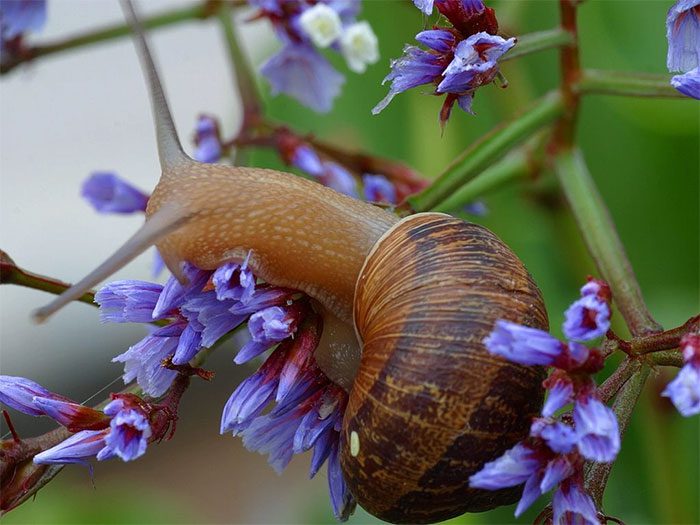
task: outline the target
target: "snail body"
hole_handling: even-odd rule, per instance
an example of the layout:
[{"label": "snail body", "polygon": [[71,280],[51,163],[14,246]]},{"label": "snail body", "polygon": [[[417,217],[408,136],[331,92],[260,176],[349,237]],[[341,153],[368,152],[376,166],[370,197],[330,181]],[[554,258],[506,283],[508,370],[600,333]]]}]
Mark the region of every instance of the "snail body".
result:
[{"label": "snail body", "polygon": [[487,229],[443,214],[416,214],[400,221],[394,214],[295,176],[271,170],[198,163],[184,154],[143,34],[129,2],[124,2],[148,81],[163,172],[148,204],[145,225],[101,266],[35,314],[40,321],[103,280],[155,243],[172,274],[184,279],[180,264],[185,261],[209,270],[252,253],[249,263],[254,272],[270,284],[298,289],[315,299],[324,316],[324,329],[335,341],[320,344],[315,361],[328,376],[350,392],[341,432],[341,467],[351,492],[361,506],[382,519],[398,523],[428,523],[513,502],[518,497],[513,490],[491,492],[469,489],[468,477],[526,435],[542,400],[542,370],[510,364],[488,355],[481,342],[499,318],[546,330],[547,316],[539,290],[514,253]]}]

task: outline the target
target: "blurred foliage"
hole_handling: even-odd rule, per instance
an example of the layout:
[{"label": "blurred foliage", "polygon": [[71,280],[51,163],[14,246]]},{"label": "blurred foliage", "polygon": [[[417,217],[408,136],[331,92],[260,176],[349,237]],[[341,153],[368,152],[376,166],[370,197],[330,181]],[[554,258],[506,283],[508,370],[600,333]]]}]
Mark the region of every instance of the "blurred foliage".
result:
[{"label": "blurred foliage", "polygon": [[[578,138],[597,184],[612,213],[652,313],[667,329],[680,324],[698,310],[699,227],[698,130],[700,121],[697,103],[689,100],[653,100],[595,96],[582,102]],[[510,117],[529,100],[556,86],[558,80],[557,53],[552,50],[504,64],[503,71],[511,84],[506,90],[487,86],[476,94],[473,117],[456,109],[442,137],[437,117],[441,101],[423,93],[420,88],[399,95],[378,118],[369,111],[385,94],[388,86],[381,86],[389,58],[398,57],[402,49],[427,22],[407,1],[364,1],[364,12],[380,38],[382,61],[362,76],[347,72],[347,81],[331,115],[317,116],[284,96],[266,100],[269,115],[325,140],[405,161],[430,177],[436,176],[460,151],[499,122]],[[658,393],[670,376],[664,373],[651,381],[632,422],[610,482],[605,503],[606,512],[629,523],[699,523],[698,496],[700,492],[698,418],[682,419]],[[522,258],[541,287],[550,313],[553,333],[559,335],[564,309],[577,295],[579,285],[595,270],[565,204],[558,198],[552,177],[546,171],[536,183],[523,183],[486,197],[491,214],[475,220],[499,234]],[[580,7],[580,29],[584,67],[665,73],[666,42],[664,20],[671,1],[636,2],[591,0]],[[136,478],[129,494],[101,491],[102,496],[85,507],[81,493],[61,494],[58,483],[39,494],[40,504],[26,505],[4,518],[3,523],[166,523],[184,520],[177,508],[192,508],[161,495],[157,506],[142,497]],[[557,23],[557,6],[555,1],[502,0],[490,3],[497,8],[503,33],[514,35],[551,28]],[[288,522],[332,522],[329,505],[324,496],[297,515],[288,514]],[[514,523],[513,508],[509,507],[487,513],[456,518],[453,523]],[[284,167],[273,153],[256,151],[250,157],[253,164],[275,168]],[[536,504],[518,523],[530,523],[544,504]],[[360,511],[351,523],[378,522]],[[615,330],[626,333],[618,317]],[[233,108],[221,108],[221,116],[233,112]],[[261,80],[262,92],[270,92]],[[288,483],[304,483],[290,478]]]}]

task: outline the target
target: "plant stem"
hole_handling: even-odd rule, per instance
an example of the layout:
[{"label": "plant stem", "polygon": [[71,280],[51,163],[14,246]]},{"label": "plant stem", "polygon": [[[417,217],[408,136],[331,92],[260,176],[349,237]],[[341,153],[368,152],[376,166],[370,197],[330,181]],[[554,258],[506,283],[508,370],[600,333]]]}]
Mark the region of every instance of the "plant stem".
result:
[{"label": "plant stem", "polygon": [[690,99],[673,88],[670,84],[670,75],[658,75],[590,69],[583,70],[577,88],[581,94],[603,94],[636,97],[662,97],[667,98]]},{"label": "plant stem", "polygon": [[[128,24],[116,24],[111,26],[77,35],[57,42],[27,48],[20,56],[11,56],[0,64],[0,74],[6,74],[19,65],[39,58],[69,50],[88,46],[98,43],[120,38],[131,34],[131,30]],[[216,14],[216,2],[206,1],[193,6],[165,11],[159,14],[144,19],[142,23],[146,29],[160,28],[196,19],[203,20]]]},{"label": "plant stem", "polygon": [[241,124],[241,133],[247,132],[249,127],[258,121],[262,113],[262,105],[252,71],[247,60],[242,51],[237,38],[231,12],[231,6],[223,2],[219,9],[218,17],[223,29],[227,48],[235,77],[236,86],[240,95],[243,108],[243,120]]},{"label": "plant stem", "polygon": [[643,363],[637,359],[626,358],[618,367],[598,388],[598,393],[605,404],[616,395],[622,387],[635,373],[641,369]]},{"label": "plant stem", "polygon": [[588,249],[604,279],[610,284],[614,299],[633,336],[637,337],[662,330],[661,326],[652,318],[643,300],[640,288],[609,213],[589,173],[581,153],[576,149],[560,151],[555,160],[555,170],[559,181],[573,213]]},{"label": "plant stem", "polygon": [[503,124],[475,142],[462,153],[428,188],[407,200],[415,211],[426,211],[431,209],[453,194],[458,188],[506,154],[512,148],[533,135],[539,129],[552,122],[561,115],[564,109],[561,95],[556,92],[551,92],[543,97],[512,121]]},{"label": "plant stem", "polygon": [[523,149],[514,152],[496,164],[477,174],[452,194],[432,208],[432,211],[448,213],[459,209],[487,193],[516,180],[525,178],[533,174],[540,167],[532,160],[530,152]]},{"label": "plant stem", "polygon": [[654,353],[649,356],[651,360],[655,365],[662,366],[668,366],[680,368],[684,366],[685,363],[681,354],[677,351],[662,351]]},{"label": "plant stem", "polygon": [[561,48],[560,55],[561,80],[560,89],[565,109],[555,128],[552,143],[552,152],[572,147],[575,135],[579,104],[579,95],[575,87],[581,75],[577,27],[577,4],[575,0],[560,0],[561,26],[571,37],[571,43]]},{"label": "plant stem", "polygon": [[[70,287],[70,285],[56,279],[26,271],[17,266],[11,258],[4,252],[0,250],[0,284],[12,284],[43,291],[57,295],[61,294]],[[87,292],[76,300],[95,307],[99,306],[94,302],[94,292]]]},{"label": "plant stem", "polygon": [[[649,366],[644,365],[623,386],[612,407],[617,417],[621,439],[622,439],[631,419],[636,404],[651,370]],[[586,487],[596,503],[597,507],[601,508],[605,488],[611,472],[614,462],[610,463],[593,463],[588,470],[586,474]]]},{"label": "plant stem", "polygon": [[559,28],[531,33],[517,37],[517,45],[499,61],[503,62],[514,59],[544,50],[572,44],[573,42],[572,36],[569,32]]}]

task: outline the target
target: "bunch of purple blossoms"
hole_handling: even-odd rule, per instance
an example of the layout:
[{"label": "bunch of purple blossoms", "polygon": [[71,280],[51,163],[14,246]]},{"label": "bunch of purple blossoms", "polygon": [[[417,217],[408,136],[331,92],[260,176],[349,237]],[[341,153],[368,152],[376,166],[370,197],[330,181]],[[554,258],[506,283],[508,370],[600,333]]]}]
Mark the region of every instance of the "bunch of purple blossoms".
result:
[{"label": "bunch of purple blossoms", "polygon": [[38,31],[44,26],[47,16],[46,0],[0,0],[0,54],[21,55],[23,50],[23,36],[25,32]]},{"label": "bunch of purple blossoms", "polygon": [[[484,343],[489,352],[519,364],[549,366],[556,369],[543,383],[549,393],[540,416],[533,421],[529,437],[509,450],[501,457],[487,464],[469,479],[472,487],[494,490],[524,484],[523,493],[514,515],[519,516],[540,496],[556,487],[552,507],[554,525],[568,523],[599,524],[595,503],[583,488],[583,469],[585,460],[612,463],[620,449],[620,439],[617,420],[614,412],[599,399],[592,375],[602,369],[604,360],[598,349],[585,346],[580,342],[590,342],[603,336],[610,327],[610,290],[606,283],[591,279],[581,290],[581,298],[574,302],[566,312],[563,330],[569,341],[564,343],[543,331],[500,320]],[[573,416],[556,415],[564,408],[573,402]]]},{"label": "bunch of purple blossoms", "polygon": [[161,438],[167,430],[171,419],[158,417],[163,407],[152,405],[135,395],[125,394],[113,395],[112,401],[101,411],[84,406],[46,389],[37,383],[21,377],[0,376],[0,402],[29,415],[50,417],[75,434],[59,444],[36,455],[33,460],[35,464],[68,464],[73,463],[88,464],[87,459],[94,456],[99,461],[117,457],[125,461],[135,460],[145,453],[148,443]]},{"label": "bunch of purple blossoms", "polygon": [[682,72],[683,74],[672,77],[671,85],[681,93],[692,98],[700,99],[700,0],[680,0],[670,9],[666,21],[668,45],[667,66],[670,72]]},{"label": "bunch of purple blossoms", "polygon": [[360,8],[360,0],[248,0],[251,6],[258,8],[258,13],[251,19],[268,18],[284,47],[262,65],[260,71],[270,82],[273,94],[285,93],[317,112],[329,112],[344,80],[343,75],[336,71],[319,50],[329,48],[342,54],[351,70],[358,73],[364,72],[368,64],[376,63],[379,58],[377,38],[367,22],[355,20]]},{"label": "bunch of purple blossoms", "polygon": [[472,113],[472,102],[476,90],[483,85],[490,83],[500,75],[498,59],[515,45],[515,38],[505,39],[497,35],[498,25],[493,9],[485,7],[481,0],[414,0],[415,5],[427,15],[431,14],[434,6],[450,22],[450,27],[438,27],[418,33],[416,40],[430,49],[426,50],[413,46],[406,46],[402,57],[391,62],[391,71],[383,81],[391,83],[389,94],[371,111],[376,115],[389,104],[396,94],[421,85],[435,84],[433,95],[446,96],[439,117],[443,128],[449,117],[455,101],[464,112]]}]

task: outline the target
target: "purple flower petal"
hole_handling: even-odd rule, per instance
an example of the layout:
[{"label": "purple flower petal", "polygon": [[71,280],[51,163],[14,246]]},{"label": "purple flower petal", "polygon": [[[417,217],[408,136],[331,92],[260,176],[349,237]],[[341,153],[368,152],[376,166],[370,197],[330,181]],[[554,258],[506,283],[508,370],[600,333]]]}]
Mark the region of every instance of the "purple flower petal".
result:
[{"label": "purple flower petal", "polygon": [[294,151],[291,158],[291,164],[310,175],[315,177],[319,177],[323,174],[324,170],[323,164],[318,155],[313,148],[306,144],[300,144]]},{"label": "purple flower petal", "polygon": [[145,323],[153,321],[153,312],[163,289],[161,285],[144,281],[132,280],[122,280],[108,283],[95,294],[95,301],[100,307],[100,318],[102,322],[114,322],[118,323],[129,322]]},{"label": "purple flower petal", "polygon": [[413,0],[414,5],[426,15],[431,15],[433,10],[434,0]]},{"label": "purple flower petal", "polygon": [[547,463],[540,484],[540,489],[542,493],[547,492],[552,489],[574,473],[574,468],[565,457],[557,457]]},{"label": "purple flower petal", "polygon": [[686,72],[699,66],[700,52],[700,2],[696,0],[680,0],[673,5],[667,15],[666,24],[668,45],[667,66],[670,71],[677,71]]},{"label": "purple flower petal", "polygon": [[614,460],[620,449],[620,438],[617,420],[613,411],[601,402],[591,397],[582,401],[576,401],[573,413],[576,433],[578,437],[578,448],[582,455],[589,460],[601,462],[610,462]]},{"label": "purple flower petal", "polygon": [[157,319],[168,315],[172,310],[181,306],[187,298],[200,292],[206,284],[211,276],[211,272],[201,270],[193,265],[186,263],[183,267],[183,272],[189,281],[183,285],[173,276],[167,281],[159,297],[153,312],[153,319]]},{"label": "purple flower petal", "polygon": [[324,162],[324,172],[318,180],[324,185],[346,195],[357,198],[358,197],[355,180],[348,170],[336,163],[332,162]]},{"label": "purple flower petal", "polygon": [[589,294],[584,296],[573,303],[565,312],[565,321],[563,325],[563,331],[566,337],[572,340],[579,341],[587,341],[601,337],[607,332],[610,326],[610,309],[608,304],[597,296]]},{"label": "purple flower petal", "polygon": [[515,510],[514,515],[517,518],[531,506],[542,494],[541,486],[542,478],[542,472],[538,471],[530,476],[525,483],[522,495]]},{"label": "purple flower petal", "polygon": [[665,397],[669,397],[676,408],[684,417],[700,414],[700,370],[692,364],[686,364],[679,372],[675,379],[668,384],[661,395]]},{"label": "purple flower petal", "polygon": [[538,437],[542,438],[553,452],[560,454],[566,454],[570,452],[576,444],[578,440],[578,436],[572,427],[561,422],[549,421],[545,419],[535,419],[531,427],[530,435],[534,437]]},{"label": "purple flower petal", "polygon": [[564,381],[557,381],[553,386],[549,388],[549,393],[542,410],[542,415],[545,417],[551,417],[559,410],[573,401],[573,395],[574,393],[573,386],[570,382]]},{"label": "purple flower petal", "polygon": [[56,398],[65,399],[51,392],[35,382],[22,377],[0,375],[0,402],[14,409],[29,415],[38,416],[44,415],[44,411],[34,403],[34,397]]},{"label": "purple flower petal", "polygon": [[420,32],[416,35],[415,39],[423,45],[441,53],[447,53],[455,46],[456,40],[454,34],[449,31],[441,29],[433,29]]},{"label": "purple flower petal", "polygon": [[[109,450],[111,454],[118,456],[124,461],[131,461],[143,455],[147,449],[148,440],[151,435],[151,428],[145,415],[140,411],[133,409],[127,409],[119,412],[114,416],[110,424],[110,431],[105,438],[105,448]],[[106,452],[101,452],[101,456],[97,459],[106,459]]]},{"label": "purple flower petal", "polygon": [[88,458],[97,454],[104,446],[105,442],[104,440],[108,430],[92,431],[94,430],[85,430],[75,434],[53,447],[34,456],[33,462],[37,464],[69,464],[73,463],[86,464]]},{"label": "purple flower petal", "polygon": [[682,75],[673,76],[671,80],[671,85],[682,94],[696,99],[700,99],[700,68],[697,67]]},{"label": "purple flower petal", "polygon": [[38,31],[43,27],[47,19],[46,0],[2,0],[0,7],[0,25],[3,41],[12,39],[28,31]]},{"label": "purple flower petal", "polygon": [[484,339],[484,344],[490,353],[501,356],[515,363],[526,365],[550,365],[565,351],[565,345],[548,333],[538,329],[527,327],[511,322],[503,320],[497,320],[494,329],[489,336]]},{"label": "purple flower petal", "polygon": [[486,463],[481,470],[474,474],[469,479],[470,487],[492,490],[519,485],[527,480],[540,466],[540,462],[535,456],[532,449],[520,443],[507,451],[500,457],[493,461]]},{"label": "purple flower petal", "polygon": [[397,199],[395,186],[385,177],[381,175],[363,174],[364,194],[366,200],[372,202],[382,202],[391,204],[395,204]]},{"label": "purple flower petal", "polygon": [[147,195],[112,173],[104,172],[95,172],[82,185],[81,194],[93,207],[97,211],[101,213],[129,214],[136,212],[144,212],[149,198]]},{"label": "purple flower petal", "polygon": [[277,53],[268,59],[261,67],[260,72],[267,78],[271,85],[273,95],[284,93],[296,99],[306,106],[318,112],[324,113],[331,110],[333,101],[340,92],[341,87],[345,80],[343,76],[335,70],[329,62],[311,46],[303,45],[287,44]]},{"label": "purple flower petal", "polygon": [[552,505],[553,509],[553,525],[560,525],[573,524],[582,525],[600,525],[597,515],[597,511],[591,497],[580,488],[577,484],[570,483],[565,483],[555,492]]},{"label": "purple flower petal", "polygon": [[339,450],[337,445],[332,448],[328,458],[328,465],[327,469],[329,492],[332,506],[335,518],[342,521],[347,520],[349,516],[353,511],[356,504],[351,494],[343,477],[342,471],[340,467]]}]

